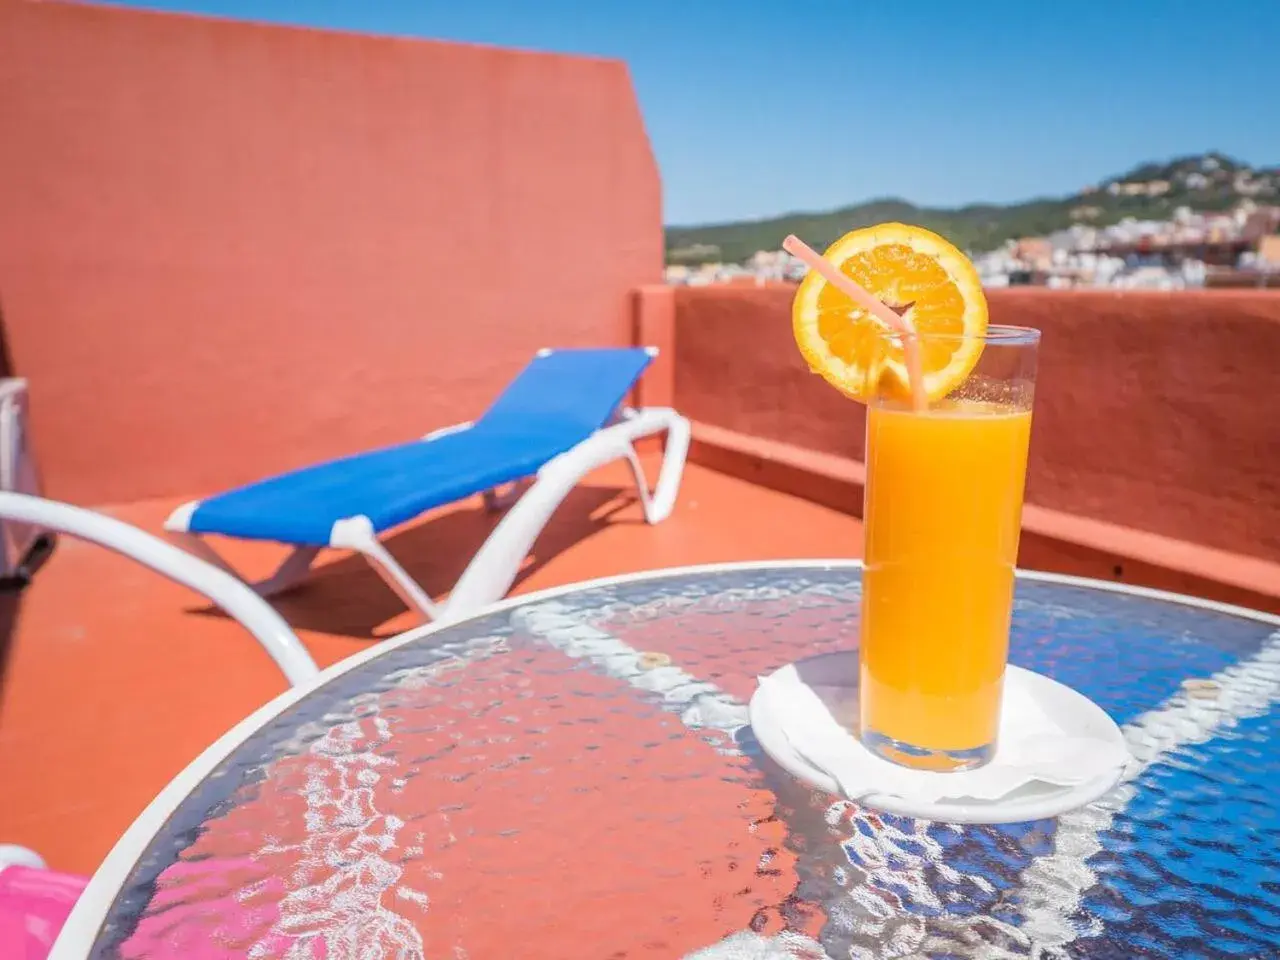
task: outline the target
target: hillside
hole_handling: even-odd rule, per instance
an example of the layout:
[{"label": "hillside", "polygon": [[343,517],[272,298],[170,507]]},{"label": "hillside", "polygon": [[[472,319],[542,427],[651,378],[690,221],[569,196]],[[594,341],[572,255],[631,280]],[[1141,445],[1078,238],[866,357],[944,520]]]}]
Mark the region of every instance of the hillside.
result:
[{"label": "hillside", "polygon": [[1255,168],[1217,152],[1179,158],[1163,163],[1143,163],[1122,175],[1101,180],[1098,186],[1066,197],[1036,199],[1009,205],[976,204],[957,208],[923,208],[897,198],[878,199],[824,213],[792,213],[765,220],[666,228],[666,246],[668,263],[741,262],[759,250],[774,250],[786,234],[793,232],[820,249],[850,229],[891,220],[914,223],[933,229],[963,248],[975,252],[995,249],[1007,240],[1042,235],[1080,223],[1103,227],[1127,217],[1167,220],[1180,205],[1202,212],[1229,209],[1247,196],[1261,203],[1280,203],[1280,167]]}]

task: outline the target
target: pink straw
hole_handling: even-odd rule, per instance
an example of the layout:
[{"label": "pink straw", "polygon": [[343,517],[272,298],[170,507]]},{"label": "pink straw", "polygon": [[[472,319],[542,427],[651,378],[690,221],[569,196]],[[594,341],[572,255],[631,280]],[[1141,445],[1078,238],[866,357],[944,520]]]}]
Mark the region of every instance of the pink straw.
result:
[{"label": "pink straw", "polygon": [[911,322],[896,312],[842,272],[834,265],[794,235],[789,235],[783,241],[782,248],[802,261],[860,306],[902,337],[914,410],[921,411],[927,409],[927,397],[924,389],[922,367],[917,334]]}]

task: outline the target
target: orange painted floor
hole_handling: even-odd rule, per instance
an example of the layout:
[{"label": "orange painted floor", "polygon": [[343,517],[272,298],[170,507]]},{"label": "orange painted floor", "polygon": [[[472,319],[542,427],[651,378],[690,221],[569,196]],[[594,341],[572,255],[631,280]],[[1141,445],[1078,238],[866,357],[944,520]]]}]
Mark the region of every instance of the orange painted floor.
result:
[{"label": "orange painted floor", "polygon": [[[173,775],[230,726],[284,688],[280,673],[252,639],[196,595],[102,549],[64,538],[33,584],[0,620],[0,841],[34,846],[57,869],[91,873],[123,830]],[[517,593],[617,573],[716,561],[859,555],[861,524],[849,516],[690,464],[673,517],[653,528],[645,523],[624,465],[614,465],[597,472],[566,501],[539,540],[513,591]],[[363,560],[334,553],[303,588],[274,602],[323,667],[416,623]],[[445,594],[496,520],[474,500],[432,514],[387,542],[406,568],[435,596]],[[265,575],[282,553],[279,548],[228,541],[223,554],[251,577]],[[180,498],[112,508],[105,511],[155,533]]]}]

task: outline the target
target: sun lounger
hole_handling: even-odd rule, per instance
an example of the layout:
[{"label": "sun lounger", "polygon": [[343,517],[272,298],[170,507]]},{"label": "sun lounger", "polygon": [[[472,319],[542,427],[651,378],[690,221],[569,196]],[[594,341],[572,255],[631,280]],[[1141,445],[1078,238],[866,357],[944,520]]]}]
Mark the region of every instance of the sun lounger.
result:
[{"label": "sun lounger", "polygon": [[[633,469],[647,521],[654,524],[668,517],[677,495],[689,442],[689,422],[669,408],[630,409],[621,405],[657,350],[633,348],[541,350],[479,420],[435,431],[418,440],[310,466],[178,508],[166,521],[166,529],[188,549],[229,569],[202,536],[208,534],[285,543],[295,548],[274,575],[254,587],[267,596],[298,584],[323,548],[349,549],[361,553],[408,606],[430,619],[453,619],[499,599],[507,592],[532,544],[558,505],[586,473],[608,462],[624,458]],[[444,603],[437,605],[381,544],[378,536],[432,509],[481,492],[490,509],[502,503],[499,486],[534,479],[479,549]],[[657,486],[651,495],[633,445],[637,439],[666,432],[666,451]]]}]

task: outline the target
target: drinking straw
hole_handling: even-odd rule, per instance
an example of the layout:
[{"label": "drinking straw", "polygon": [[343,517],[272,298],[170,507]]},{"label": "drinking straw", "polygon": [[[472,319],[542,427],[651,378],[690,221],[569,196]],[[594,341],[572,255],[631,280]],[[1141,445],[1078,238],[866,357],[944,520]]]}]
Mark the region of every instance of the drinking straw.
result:
[{"label": "drinking straw", "polygon": [[927,409],[927,397],[924,389],[923,376],[918,337],[913,324],[843,273],[833,264],[794,235],[789,235],[783,240],[782,248],[802,261],[869,313],[899,335],[903,343],[913,407],[917,412]]}]

